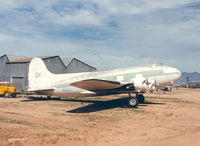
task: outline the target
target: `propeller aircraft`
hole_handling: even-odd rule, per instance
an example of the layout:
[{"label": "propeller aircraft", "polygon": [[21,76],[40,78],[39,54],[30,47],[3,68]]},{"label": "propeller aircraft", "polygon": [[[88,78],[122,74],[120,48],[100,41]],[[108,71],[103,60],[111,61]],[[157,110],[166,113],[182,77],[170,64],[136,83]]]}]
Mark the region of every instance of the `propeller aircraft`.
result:
[{"label": "propeller aircraft", "polygon": [[[108,71],[90,72],[78,73],[56,74],[49,72],[43,61],[39,58],[35,58],[29,63],[28,84],[28,90],[36,93],[39,95],[55,96],[70,97],[88,97],[109,95],[118,94],[128,94],[130,98],[128,100],[128,105],[131,107],[137,107],[138,103],[142,103],[146,100],[143,95],[146,91],[149,95],[149,91],[150,92],[171,84],[181,77],[181,72],[177,69],[172,67],[164,66],[156,66],[156,65],[145,67],[133,67],[122,69],[117,69]],[[136,94],[135,97],[130,94]]]}]

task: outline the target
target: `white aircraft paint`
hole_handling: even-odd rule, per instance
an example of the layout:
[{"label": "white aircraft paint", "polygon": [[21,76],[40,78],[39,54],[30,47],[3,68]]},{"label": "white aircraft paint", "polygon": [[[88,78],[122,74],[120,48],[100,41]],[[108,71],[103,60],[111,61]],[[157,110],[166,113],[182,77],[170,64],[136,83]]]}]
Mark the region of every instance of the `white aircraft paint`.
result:
[{"label": "white aircraft paint", "polygon": [[[30,63],[29,67],[28,80],[28,91],[33,91],[39,94],[50,95],[64,96],[68,97],[87,96],[92,96],[106,94],[132,93],[139,92],[144,92],[149,89],[154,91],[158,87],[160,88],[164,86],[168,85],[180,78],[181,72],[174,68],[166,66],[137,67],[132,67],[124,69],[118,69],[109,71],[93,72],[80,73],[60,74],[53,74],[49,72],[44,63],[40,58],[34,58]],[[130,84],[134,84],[135,90],[126,90],[130,87],[128,85],[126,88],[119,88],[127,85]],[[86,90],[85,88],[89,89],[91,90]]]}]

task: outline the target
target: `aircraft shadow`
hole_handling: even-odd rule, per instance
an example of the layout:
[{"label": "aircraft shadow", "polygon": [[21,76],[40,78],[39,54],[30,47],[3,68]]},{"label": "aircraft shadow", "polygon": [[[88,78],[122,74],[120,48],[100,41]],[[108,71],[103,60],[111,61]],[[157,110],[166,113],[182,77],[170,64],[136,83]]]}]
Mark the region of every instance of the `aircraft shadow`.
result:
[{"label": "aircraft shadow", "polygon": [[[119,99],[115,99],[106,101],[93,101],[88,102],[88,100],[74,100],[72,101],[68,100],[71,102],[83,102],[92,103],[92,104],[82,107],[67,111],[69,113],[89,113],[96,112],[100,111],[113,109],[116,108],[129,108],[128,105],[128,98],[117,98]],[[164,103],[147,102],[137,105],[140,106],[147,106],[149,104],[166,104]]]},{"label": "aircraft shadow", "polygon": [[[100,111],[113,109],[116,108],[129,108],[128,105],[128,97],[126,98],[123,97],[123,98],[114,99],[105,101],[95,100],[76,99],[70,99],[52,98],[48,98],[32,97],[28,97],[28,99],[26,100],[21,100],[21,102],[41,101],[52,100],[61,101],[70,102],[74,102],[89,103],[89,105],[74,109],[65,112],[72,113],[89,113],[96,112]],[[147,106],[151,104],[158,105],[163,105],[166,103],[161,103],[145,101],[144,103],[137,105],[140,106]]]},{"label": "aircraft shadow", "polygon": [[59,101],[62,99],[58,98],[48,98],[34,97],[27,97],[29,98],[25,100],[21,100],[21,102],[25,102],[38,101],[42,101],[51,100],[55,100]]}]

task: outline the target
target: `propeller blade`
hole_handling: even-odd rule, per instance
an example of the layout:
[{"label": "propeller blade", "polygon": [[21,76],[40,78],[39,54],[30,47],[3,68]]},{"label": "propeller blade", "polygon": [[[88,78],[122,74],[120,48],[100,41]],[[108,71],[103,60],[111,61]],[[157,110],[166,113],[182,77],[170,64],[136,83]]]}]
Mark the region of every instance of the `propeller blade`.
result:
[{"label": "propeller blade", "polygon": [[149,79],[146,79],[147,91],[148,97],[150,97],[150,91],[149,84],[150,84],[148,80]]},{"label": "propeller blade", "polygon": [[159,95],[160,96],[159,88],[158,87],[156,79],[155,78],[154,84],[155,82],[155,87],[156,95]]}]

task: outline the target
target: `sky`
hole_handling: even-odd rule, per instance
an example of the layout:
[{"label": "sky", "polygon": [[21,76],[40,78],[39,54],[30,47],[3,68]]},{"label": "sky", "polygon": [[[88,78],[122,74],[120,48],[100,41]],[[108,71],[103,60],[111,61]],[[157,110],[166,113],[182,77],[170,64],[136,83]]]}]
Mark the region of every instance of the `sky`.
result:
[{"label": "sky", "polygon": [[45,56],[58,55],[62,57],[75,57],[95,67],[99,70],[107,70],[117,68],[133,66],[141,66],[149,64],[162,64],[175,67],[184,72],[200,72],[200,0],[33,0],[0,0],[0,55],[9,54],[24,56]]}]

